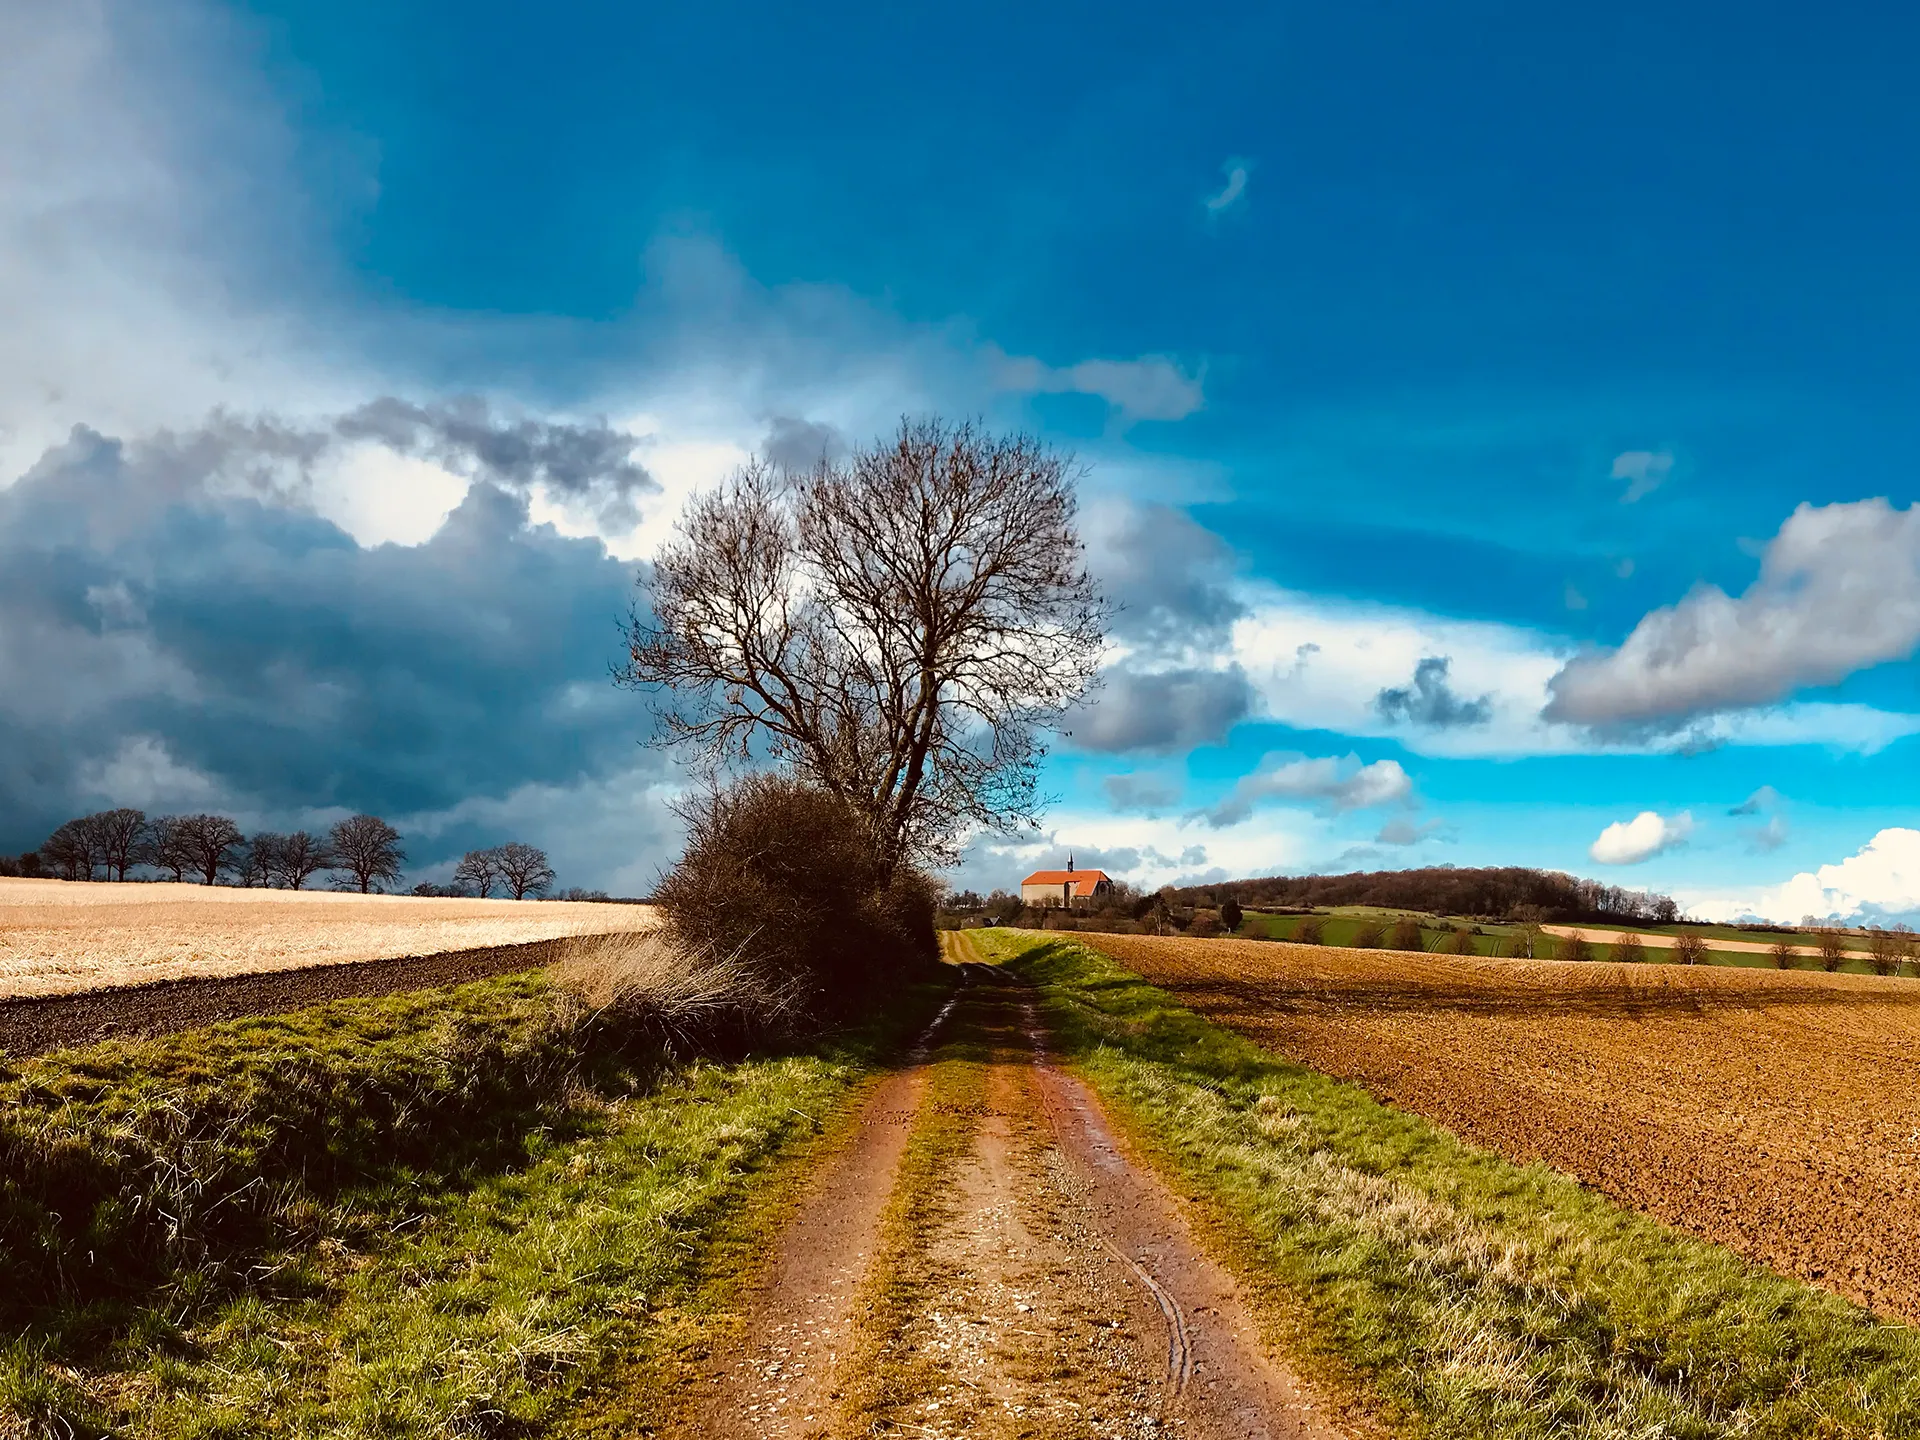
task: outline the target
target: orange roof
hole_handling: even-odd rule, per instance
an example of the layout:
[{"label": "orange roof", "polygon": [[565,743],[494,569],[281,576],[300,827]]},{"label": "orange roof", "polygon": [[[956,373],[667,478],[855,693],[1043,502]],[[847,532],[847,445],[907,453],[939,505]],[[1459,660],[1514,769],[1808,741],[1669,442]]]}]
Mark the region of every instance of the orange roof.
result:
[{"label": "orange roof", "polygon": [[1083,897],[1092,897],[1099,882],[1109,881],[1109,877],[1101,870],[1056,870],[1033,872],[1022,883],[1023,887],[1030,885],[1072,885],[1072,895]]}]

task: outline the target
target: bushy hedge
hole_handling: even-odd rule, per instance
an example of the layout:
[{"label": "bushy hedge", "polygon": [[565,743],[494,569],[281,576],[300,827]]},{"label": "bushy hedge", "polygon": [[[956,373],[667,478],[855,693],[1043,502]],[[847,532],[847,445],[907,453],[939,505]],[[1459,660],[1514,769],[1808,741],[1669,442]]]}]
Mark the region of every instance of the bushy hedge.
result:
[{"label": "bushy hedge", "polygon": [[332,1004],[148,1042],[112,1042],[0,1070],[0,1325],[14,1326],[56,1308],[70,1318],[193,1273],[201,1286],[263,1251],[294,1240],[317,1202],[348,1187],[409,1170],[441,1177],[470,1166],[511,1163],[537,1127],[565,1124],[570,1095],[583,1084],[619,1088],[656,1069],[655,1041],[644,1021],[595,1013],[535,974],[441,990]]},{"label": "bushy hedge", "polygon": [[939,889],[931,878],[905,862],[889,866],[859,814],[832,795],[785,776],[760,773],[704,797],[687,809],[688,839],[684,856],[663,880],[654,897],[681,945],[740,960],[755,972],[795,991],[794,1015],[815,1017],[859,1006],[899,984],[938,956],[933,917]]}]

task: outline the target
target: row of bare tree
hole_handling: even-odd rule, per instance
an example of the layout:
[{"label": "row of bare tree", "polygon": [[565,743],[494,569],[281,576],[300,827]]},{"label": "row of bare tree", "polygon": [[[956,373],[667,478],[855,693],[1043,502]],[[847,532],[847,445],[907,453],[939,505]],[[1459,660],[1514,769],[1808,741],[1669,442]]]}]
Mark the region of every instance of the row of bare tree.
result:
[{"label": "row of bare tree", "polygon": [[[123,882],[134,868],[147,866],[182,882],[192,878],[211,886],[225,879],[242,886],[302,889],[322,871],[340,875],[364,894],[399,880],[405,856],[398,831],[380,817],[363,814],[336,823],[326,834],[262,832],[247,837],[230,817],[214,814],[167,815],[150,818],[138,809],[120,808],[76,818],[60,826],[41,847],[10,866],[12,870],[83,882],[102,877]],[[544,893],[556,878],[545,854],[536,847],[516,842],[490,849],[469,851],[455,871],[455,893],[491,894],[496,887],[517,900]]]}]

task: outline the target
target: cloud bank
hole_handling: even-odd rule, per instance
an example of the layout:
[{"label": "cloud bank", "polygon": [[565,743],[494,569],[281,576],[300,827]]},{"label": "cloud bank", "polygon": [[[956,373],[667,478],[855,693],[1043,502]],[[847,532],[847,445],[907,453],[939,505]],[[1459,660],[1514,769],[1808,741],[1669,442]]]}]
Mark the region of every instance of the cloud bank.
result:
[{"label": "cloud bank", "polygon": [[1672,729],[1717,712],[1775,704],[1804,687],[1830,685],[1874,664],[1909,658],[1920,644],[1920,508],[1896,509],[1882,498],[1797,508],[1765,550],[1758,579],[1736,600],[1714,585],[1699,585],[1676,605],[1648,613],[1618,649],[1582,655],[1568,662],[1549,682],[1545,719],[1604,730]]}]

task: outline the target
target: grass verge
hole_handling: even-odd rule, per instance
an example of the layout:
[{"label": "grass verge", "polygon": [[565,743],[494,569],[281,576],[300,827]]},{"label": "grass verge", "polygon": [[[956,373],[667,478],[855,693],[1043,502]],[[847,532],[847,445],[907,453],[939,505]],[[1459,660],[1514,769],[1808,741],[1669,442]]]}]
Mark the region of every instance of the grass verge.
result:
[{"label": "grass verge", "polygon": [[1029,935],[980,933],[979,944],[1041,985],[1057,1042],[1162,1165],[1208,1200],[1242,1259],[1250,1259],[1307,1318],[1307,1334],[1334,1368],[1359,1375],[1394,1409],[1434,1436],[1706,1440],[1710,1437],[1903,1437],[1920,1435],[1920,1334],[1626,1210],[1544,1166],[1515,1166],[1346,1084],[1286,1062],[1180,1007],[1165,993],[1081,945]]},{"label": "grass verge", "polygon": [[0,1436],[518,1436],[546,1430],[610,1374],[614,1357],[646,1350],[659,1320],[719,1280],[710,1242],[727,1218],[777,1186],[778,1159],[810,1144],[923,1006],[921,996],[860,1032],[799,1052],[734,1061],[675,1064],[657,1045],[529,975],[437,992],[341,1003],[140,1045],[109,1045],[29,1063],[6,1080],[0,1194],[10,1306],[0,1350]]}]

